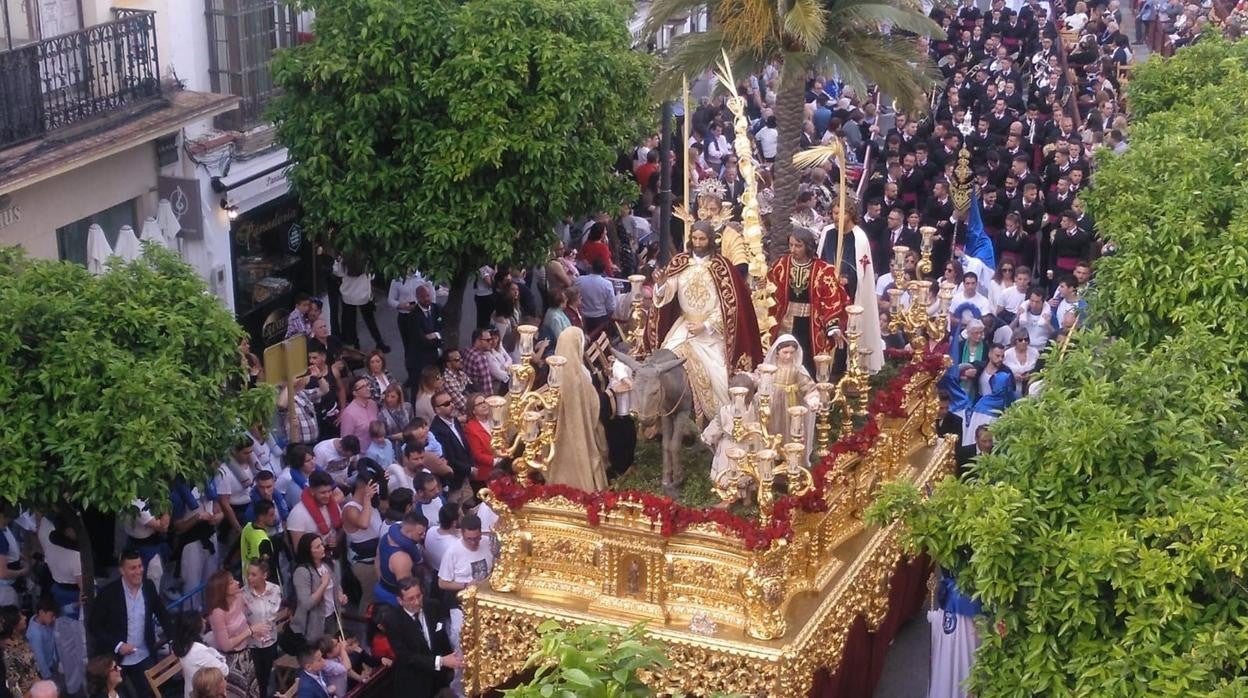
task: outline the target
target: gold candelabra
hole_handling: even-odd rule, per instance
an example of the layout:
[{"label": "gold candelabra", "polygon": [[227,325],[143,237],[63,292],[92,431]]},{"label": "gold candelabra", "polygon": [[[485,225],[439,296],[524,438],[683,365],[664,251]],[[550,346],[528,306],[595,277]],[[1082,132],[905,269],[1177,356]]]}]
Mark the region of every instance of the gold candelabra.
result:
[{"label": "gold candelabra", "polygon": [[817,423],[816,452],[821,459],[830,452],[832,412],[841,409],[842,415],[839,436],[843,437],[854,431],[853,419],[865,417],[867,413],[869,378],[863,362],[866,351],[860,351],[858,343],[861,336],[862,306],[852,305],[846,308],[847,326],[845,333],[846,347],[846,372],[833,384],[831,376],[833,356],[827,353],[817,354],[814,358],[816,369],[816,386],[822,405]]},{"label": "gold candelabra", "polygon": [[[950,281],[942,282],[938,294],[938,305],[935,314],[929,313],[930,303],[930,285],[922,277],[931,271],[932,238],[936,231],[931,227],[924,227],[920,229],[922,235],[921,258],[916,265],[915,278],[907,281],[905,277],[905,260],[910,251],[906,246],[895,246],[891,267],[895,287],[889,289],[890,311],[888,329],[891,333],[901,331],[908,337],[911,349],[917,357],[927,352],[931,343],[943,339],[948,330],[948,314],[955,286]],[[910,304],[904,307],[901,300],[902,293],[909,293]]]},{"label": "gold candelabra", "polygon": [[809,409],[802,405],[788,407],[789,434],[772,434],[768,426],[771,414],[771,396],[778,366],[765,363],[758,366],[758,388],[752,404],[748,400],[749,388],[736,386],[729,389],[733,422],[731,436],[736,445],[725,452],[732,466],[713,482],[713,486],[723,502],[730,503],[752,484],[756,484],[760,523],[765,526],[773,519],[776,475],[781,473],[785,478],[787,491],[798,496],[805,494],[813,488],[814,482],[806,461],[806,431],[805,422]]},{"label": "gold candelabra", "polygon": [[645,280],[644,276],[635,274],[628,277],[631,287],[631,309],[630,318],[631,328],[629,332],[628,341],[631,346],[631,355],[640,359],[644,354],[644,341],[646,318],[643,307],[642,286]]},{"label": "gold candelabra", "polygon": [[510,365],[511,380],[508,394],[504,396],[491,396],[486,399],[491,415],[490,423],[491,445],[497,456],[512,459],[512,470],[522,484],[530,484],[534,472],[545,472],[554,456],[555,449],[554,442],[556,428],[555,413],[560,400],[560,387],[563,369],[568,360],[560,356],[551,356],[545,360],[549,369],[546,384],[534,390],[536,371],[533,365],[534,341],[538,328],[531,325],[522,325],[517,328],[519,335],[520,362]]}]

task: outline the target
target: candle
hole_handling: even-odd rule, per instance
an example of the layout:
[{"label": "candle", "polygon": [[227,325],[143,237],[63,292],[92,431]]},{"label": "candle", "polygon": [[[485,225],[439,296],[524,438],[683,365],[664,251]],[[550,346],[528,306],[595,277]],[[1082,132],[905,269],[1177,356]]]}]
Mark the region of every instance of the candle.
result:
[{"label": "candle", "polygon": [[739,418],[744,417],[746,410],[746,397],[749,391],[748,388],[740,386],[730,387],[729,391],[732,401],[732,413],[734,417]]},{"label": "candle", "polygon": [[559,388],[561,383],[562,371],[567,362],[567,358],[560,356],[552,356],[545,359],[549,368],[549,372],[547,380],[547,384],[552,388]]},{"label": "candle", "polygon": [[863,307],[856,305],[849,305],[846,309],[848,320],[847,334],[860,334],[860,329],[861,317],[863,313]]},{"label": "candle", "polygon": [[904,270],[905,257],[910,251],[908,247],[902,245],[898,245],[893,248],[894,256],[893,265],[896,270]]},{"label": "candle", "polygon": [[771,449],[761,449],[756,454],[755,464],[758,477],[760,483],[768,483],[774,479],[774,465],[777,455],[775,451]]},{"label": "candle", "polygon": [[[784,446],[785,459],[789,475],[795,478],[802,467],[802,462],[805,450],[804,445],[799,443],[789,443]],[[792,489],[794,483],[790,482],[790,492]]]},{"label": "candle", "polygon": [[900,301],[900,297],[903,293],[901,289],[894,287],[887,290],[888,297],[889,295],[890,308],[895,309],[899,309],[901,306]]},{"label": "candle", "polygon": [[530,443],[536,440],[540,433],[541,414],[535,411],[526,411],[522,418],[523,422],[521,434],[523,442]]},{"label": "candle", "polygon": [[509,383],[509,392],[514,396],[519,396],[526,389],[528,381],[524,380],[521,375],[524,371],[524,364],[512,364],[509,368],[512,377]]},{"label": "candle", "polygon": [[819,382],[816,386],[819,393],[822,405],[826,407],[831,403],[834,386],[830,383],[826,382]]},{"label": "candle", "polygon": [[830,354],[824,353],[818,353],[814,358],[816,369],[816,378],[817,382],[824,383],[828,382],[830,378],[830,372],[833,358]]},{"label": "candle", "polygon": [[645,276],[635,274],[628,277],[631,287],[631,292],[634,298],[640,297],[643,284],[645,280]]},{"label": "candle", "polygon": [[739,447],[731,447],[726,450],[726,455],[732,464],[733,469],[739,473],[741,462],[746,456],[745,450]]},{"label": "candle", "polygon": [[918,301],[920,307],[925,308],[929,305],[930,301],[929,297],[930,293],[930,284],[926,283],[921,283],[917,285]]},{"label": "candle", "polygon": [[770,396],[774,383],[774,377],[779,367],[773,364],[763,363],[757,367],[759,376],[758,389],[762,395]]},{"label": "candle", "polygon": [[534,338],[538,330],[537,326],[529,325],[520,325],[517,329],[519,336],[519,345],[521,355],[527,357],[532,355],[534,350]]},{"label": "candle", "polygon": [[936,228],[929,226],[924,226],[919,229],[922,236],[921,250],[924,255],[930,253],[932,246],[932,239],[936,232]]},{"label": "candle", "polygon": [[506,419],[507,399],[501,396],[490,396],[485,399],[490,408],[491,430],[497,429],[502,427]]},{"label": "candle", "polygon": [[939,313],[942,315],[948,312],[950,307],[953,295],[953,284],[947,282],[941,283],[941,290],[938,295],[939,303]]},{"label": "candle", "polygon": [[788,407],[788,411],[790,422],[790,435],[794,441],[803,441],[805,421],[808,411],[807,407],[800,405]]}]

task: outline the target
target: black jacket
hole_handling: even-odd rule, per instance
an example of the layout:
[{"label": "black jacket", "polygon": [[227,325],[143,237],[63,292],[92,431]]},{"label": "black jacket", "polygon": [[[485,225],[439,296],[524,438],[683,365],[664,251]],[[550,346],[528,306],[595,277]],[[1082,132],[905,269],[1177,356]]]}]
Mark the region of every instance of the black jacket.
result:
[{"label": "black jacket", "polygon": [[431,303],[427,313],[418,306],[411,311],[417,330],[413,339],[413,349],[419,354],[421,366],[436,364],[443,344],[443,339],[428,339],[426,335],[434,333],[441,333],[443,329],[443,315],[442,308],[436,303]]},{"label": "black jacket", "polygon": [[435,669],[435,658],[451,654],[452,648],[447,631],[450,621],[439,605],[432,599],[426,599],[423,613],[429,636],[427,641],[419,622],[411,617],[399,606],[386,606],[382,621],[387,638],[395,653],[392,696],[406,698],[432,698],[442,689],[448,687],[453,677],[453,670],[445,668],[439,670]]},{"label": "black jacket", "polygon": [[467,436],[462,426],[457,426],[455,431],[443,420],[439,417],[435,416],[430,425],[430,430],[434,435],[443,449],[443,455],[447,462],[454,472],[453,479],[446,483],[453,491],[459,488],[471,472],[474,462],[467,448]]},{"label": "black jacket", "polygon": [[[122,580],[116,580],[104,587],[97,596],[92,612],[88,616],[88,634],[91,656],[114,653],[117,646],[126,640],[127,624],[127,612]],[[148,651],[155,657],[156,643],[155,624],[159,623],[162,628],[170,628],[170,617],[151,580],[143,579],[142,592],[146,608],[144,639]]]}]

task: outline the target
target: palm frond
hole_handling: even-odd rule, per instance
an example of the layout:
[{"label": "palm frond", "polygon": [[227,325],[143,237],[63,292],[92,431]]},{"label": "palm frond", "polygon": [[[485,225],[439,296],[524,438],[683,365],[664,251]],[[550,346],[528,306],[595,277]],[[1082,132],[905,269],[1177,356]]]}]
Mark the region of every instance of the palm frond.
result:
[{"label": "palm frond", "polygon": [[643,28],[643,33],[648,37],[654,36],[667,23],[705,5],[707,0],[654,0],[650,6],[647,20]]},{"label": "palm frond", "polygon": [[716,25],[721,28],[730,53],[746,50],[755,50],[759,47],[777,43],[781,37],[781,18],[778,12],[779,8],[774,0],[720,0],[713,11]]},{"label": "palm frond", "polygon": [[682,75],[696,76],[715,66],[723,53],[724,40],[720,27],[714,27],[706,32],[685,34],[674,40],[668,58],[660,69],[653,88],[653,94],[661,99],[677,94],[681,86]]},{"label": "palm frond", "polygon": [[819,166],[830,160],[843,158],[843,153],[840,143],[815,146],[794,154],[793,163],[798,170],[802,170]]},{"label": "palm frond", "polygon": [[893,97],[909,111],[917,104],[926,103],[924,92],[935,84],[936,76],[928,59],[916,50],[916,42],[895,37],[866,34],[848,34],[838,36],[836,41],[826,41],[817,57],[836,69],[842,79],[857,91],[864,90],[867,83],[876,83],[884,93]]},{"label": "palm frond", "polygon": [[789,43],[796,43],[802,50],[812,52],[819,46],[828,30],[828,26],[826,22],[826,13],[818,0],[795,0],[789,10],[784,14],[783,27],[786,37],[793,40]]},{"label": "palm frond", "polygon": [[839,8],[833,16],[837,27],[843,30],[852,27],[864,27],[873,30],[883,24],[888,24],[894,28],[920,35],[939,36],[943,31],[939,24],[923,14],[876,2],[857,3]]}]

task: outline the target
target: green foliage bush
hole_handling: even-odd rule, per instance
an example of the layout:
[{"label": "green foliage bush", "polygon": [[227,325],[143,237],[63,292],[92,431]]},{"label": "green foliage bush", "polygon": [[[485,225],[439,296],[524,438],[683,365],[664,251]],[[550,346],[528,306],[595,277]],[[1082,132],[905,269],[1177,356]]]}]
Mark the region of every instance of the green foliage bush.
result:
[{"label": "green foliage bush", "polygon": [[0,402],[0,499],[50,510],[61,503],[113,512],[126,511],[134,498],[147,498],[155,510],[168,507],[169,484],[180,474],[193,482],[203,481],[247,424],[271,416],[275,396],[270,388],[245,389],[238,345],[244,335],[232,316],[206,289],[196,273],[166,250],[149,248],[138,262],[117,265],[101,276],[92,276],[85,268],[65,262],[28,259],[17,248],[0,248]]},{"label": "green foliage bush", "polygon": [[1248,111],[1248,47],[1211,39],[1166,61],[1152,60],[1137,69],[1128,94],[1135,111],[1127,153],[1103,158],[1088,202],[1103,235],[1117,244],[1117,255],[1099,261],[1089,324],[1060,361],[1051,355],[1040,397],[1015,404],[994,427],[995,453],[979,459],[963,479],[946,478],[926,500],[909,485],[891,484],[871,514],[876,522],[904,516],[909,545],[927,550],[955,575],[962,589],[983,601],[987,610],[969,690],[978,696],[1227,696],[1248,694],[1248,520],[1248,413],[1245,408],[1248,362],[1248,305],[1243,270],[1248,263]]},{"label": "green foliage bush", "polygon": [[671,666],[659,642],[645,638],[644,623],[626,629],[597,624],[580,625],[568,630],[556,621],[547,621],[539,627],[539,648],[529,659],[528,666],[536,671],[533,679],[521,686],[502,692],[506,698],[628,698],[656,695],[643,682],[640,673]]},{"label": "green foliage bush", "polygon": [[627,24],[632,4],[616,0],[464,0],[303,0],[302,5],[316,11],[316,40],[279,55],[274,65],[274,78],[283,91],[270,111],[294,162],[291,177],[313,226],[331,232],[335,247],[364,254],[382,277],[395,277],[416,269],[442,281],[460,277],[486,260],[530,259],[545,253],[553,239],[552,227],[563,215],[609,209],[637,192],[630,179],[612,172],[617,152],[635,141],[652,109],[646,97],[651,59],[631,50]]}]

